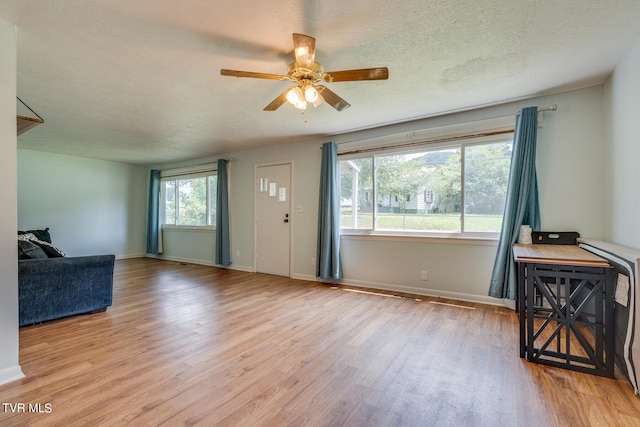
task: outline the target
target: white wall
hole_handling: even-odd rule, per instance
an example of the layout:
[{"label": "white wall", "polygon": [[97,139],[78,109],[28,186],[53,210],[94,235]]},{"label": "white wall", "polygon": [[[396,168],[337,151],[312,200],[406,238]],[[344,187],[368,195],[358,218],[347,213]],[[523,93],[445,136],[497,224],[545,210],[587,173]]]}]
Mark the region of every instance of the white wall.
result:
[{"label": "white wall", "polygon": [[17,220],[16,205],[17,194],[16,188],[16,111],[16,34],[14,26],[0,20],[0,183],[0,198],[4,207],[0,210],[0,384],[22,377],[18,356],[18,296],[17,251],[15,236]]},{"label": "white wall", "polygon": [[635,248],[640,248],[640,131],[640,80],[640,38],[635,43],[619,63],[606,86],[606,95],[608,116],[606,157],[607,163],[607,181],[605,211],[605,239],[614,243]]},{"label": "white wall", "polygon": [[20,149],[18,153],[18,230],[50,228],[53,243],[71,256],[106,254],[114,254],[118,257],[141,256],[145,251],[147,188],[148,173],[146,167],[113,162]]},{"label": "white wall", "polygon": [[215,265],[214,261],[215,257],[215,230],[205,230],[168,228],[162,230],[163,248],[163,253],[156,257],[183,262],[193,262],[208,265]]},{"label": "white wall", "polygon": [[[315,268],[311,263],[311,258],[315,257],[320,158],[322,141],[317,140],[238,152],[226,154],[224,158],[232,158],[230,180],[230,213],[232,268],[248,271],[254,271],[253,249],[254,243],[254,193],[255,165],[281,161],[291,161],[293,165],[292,176],[292,207],[302,206],[302,212],[291,212],[293,275],[315,278]],[[213,264],[215,233],[186,231],[164,230],[164,258],[208,264]],[[157,166],[165,169],[188,165],[189,161],[173,164]],[[218,158],[208,158],[199,160],[200,164],[214,162]]]},{"label": "white wall", "polygon": [[[602,160],[604,149],[603,85],[585,89],[482,109],[327,138],[228,154],[225,158],[235,157],[231,172],[231,213],[232,267],[251,271],[253,267],[253,209],[254,169],[256,164],[287,160],[293,162],[293,206],[303,206],[303,213],[292,213],[292,277],[315,280],[315,267],[310,263],[316,252],[317,205],[321,143],[332,138],[337,143],[369,137],[392,135],[516,114],[520,108],[533,105],[544,107],[557,103],[559,111],[546,113],[538,135],[537,163],[543,229],[551,231],[579,231],[582,236],[601,239],[603,235],[603,214],[604,172]],[[343,238],[342,247],[345,283],[492,303],[500,302],[486,296],[497,246],[496,242],[478,241],[465,242],[429,239],[357,238]],[[203,252],[207,257],[199,260],[194,252],[186,252],[187,244],[202,245],[213,239],[211,232],[197,240],[192,233],[173,233],[164,257],[206,263],[212,263],[213,252]],[[421,270],[428,270],[428,281],[419,280]],[[189,165],[184,162],[158,167],[167,168]],[[216,159],[201,159],[200,163],[210,162]]]}]

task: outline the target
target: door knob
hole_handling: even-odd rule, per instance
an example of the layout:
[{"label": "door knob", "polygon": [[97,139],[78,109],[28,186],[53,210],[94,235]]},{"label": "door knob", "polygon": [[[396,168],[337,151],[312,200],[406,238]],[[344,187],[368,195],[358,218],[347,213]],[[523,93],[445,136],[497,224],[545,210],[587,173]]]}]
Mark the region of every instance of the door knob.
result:
[{"label": "door knob", "polygon": [[289,222],[289,214],[285,214],[285,217],[284,222],[287,223]]}]

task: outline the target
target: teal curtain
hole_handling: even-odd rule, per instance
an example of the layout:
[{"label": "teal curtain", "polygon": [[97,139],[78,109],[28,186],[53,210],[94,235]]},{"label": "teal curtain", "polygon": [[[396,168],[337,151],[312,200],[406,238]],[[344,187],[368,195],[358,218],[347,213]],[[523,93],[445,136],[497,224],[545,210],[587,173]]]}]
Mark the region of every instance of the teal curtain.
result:
[{"label": "teal curtain", "polygon": [[537,107],[529,107],[522,110],[518,115],[516,120],[509,178],[501,233],[491,279],[489,291],[489,296],[517,300],[517,267],[514,261],[512,246],[516,243],[521,225],[530,225],[532,230],[540,231],[540,217],[536,171],[535,166],[537,131]]},{"label": "teal curtain", "polygon": [[147,233],[146,253],[151,254],[158,254],[159,231],[159,213],[160,191],[160,170],[151,170],[150,174],[149,197],[148,206]]},{"label": "teal curtain", "polygon": [[337,155],[337,148],[334,142],[328,142],[322,145],[322,152],[319,197],[318,224],[317,249],[316,276],[325,279],[338,279],[343,278],[340,255],[340,236],[339,229],[340,223],[339,188],[339,181]]},{"label": "teal curtain", "polygon": [[230,235],[229,224],[229,203],[227,159],[218,159],[217,179],[216,232],[215,263],[224,266],[229,266],[231,262]]}]

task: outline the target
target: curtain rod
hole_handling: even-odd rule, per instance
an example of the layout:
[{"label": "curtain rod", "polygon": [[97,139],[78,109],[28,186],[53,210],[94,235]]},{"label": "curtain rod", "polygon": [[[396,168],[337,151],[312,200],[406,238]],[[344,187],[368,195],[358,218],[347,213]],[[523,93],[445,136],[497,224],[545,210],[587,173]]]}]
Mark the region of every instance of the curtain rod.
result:
[{"label": "curtain rod", "polygon": [[[209,162],[196,164],[167,169],[160,169],[163,176],[161,177],[169,177],[186,175],[207,172],[216,171],[217,161],[212,161],[214,162]],[[229,165],[234,162],[236,158],[232,157],[228,159],[226,159]]]},{"label": "curtain rod", "polygon": [[557,105],[555,104],[552,105],[544,108],[538,109],[538,112],[549,111],[556,111],[557,109]]},{"label": "curtain rod", "polygon": [[337,155],[340,156],[370,152],[375,151],[381,151],[393,149],[427,144],[431,144],[443,142],[450,142],[460,140],[499,135],[513,133],[514,128],[504,130],[461,135],[449,137],[427,140],[417,141],[413,141],[401,144],[396,144],[389,146],[385,146],[372,148],[368,148],[338,153]]},{"label": "curtain rod", "polygon": [[[541,108],[537,110],[538,113],[546,111],[557,111],[558,106],[555,104],[552,105],[547,107]],[[522,109],[520,109],[517,114],[520,114],[522,111]]]},{"label": "curtain rod", "polygon": [[[427,143],[432,143],[449,142],[459,140],[470,139],[474,138],[492,136],[504,134],[513,133],[514,129],[510,128],[505,130],[462,135],[455,136],[424,141],[413,141],[402,144],[396,144],[391,146],[387,146],[372,148],[368,148],[344,152],[336,154],[339,156],[364,153],[374,151],[383,151],[387,149],[391,149],[414,146],[415,145],[421,145]],[[557,105],[553,103],[553,105],[539,109],[538,108],[538,113],[545,111],[557,111]],[[517,112],[519,114],[521,110]]]},{"label": "curtain rod", "polygon": [[[454,141],[458,139],[475,138],[485,136],[491,136],[514,132],[512,128],[503,131],[487,132],[470,135],[461,135],[453,137],[438,139],[423,141],[418,142],[414,141],[404,144],[395,145],[388,147],[368,148],[364,148],[360,150],[354,150],[341,153],[338,153],[338,156],[343,156],[349,154],[357,154],[372,151],[382,150],[399,147],[409,147],[413,145],[417,145],[427,143],[445,142]],[[557,111],[559,107],[555,104],[546,107],[538,109],[538,113],[545,111]],[[518,110],[518,115],[523,110]],[[321,151],[322,147],[320,147]]]}]

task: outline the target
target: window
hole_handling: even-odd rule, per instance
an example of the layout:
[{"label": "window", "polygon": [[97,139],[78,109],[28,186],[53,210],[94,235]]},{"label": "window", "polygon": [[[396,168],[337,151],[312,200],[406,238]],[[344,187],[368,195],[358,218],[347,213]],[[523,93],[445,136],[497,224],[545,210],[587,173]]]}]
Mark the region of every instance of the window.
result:
[{"label": "window", "polygon": [[356,155],[340,161],[341,217],[341,229],[362,232],[444,234],[449,235],[487,233],[500,233],[510,164],[512,139],[502,139],[489,142],[480,142],[398,151],[388,153],[381,151],[366,155]]},{"label": "window", "polygon": [[216,216],[217,176],[215,171],[202,173],[161,178],[161,205],[160,220],[162,225],[189,226],[203,227],[210,226],[215,226]]}]

